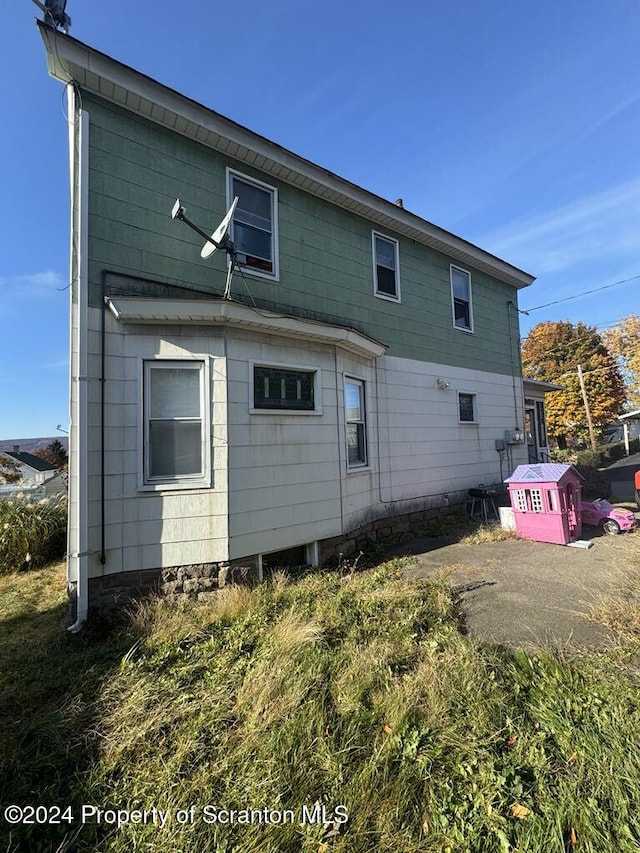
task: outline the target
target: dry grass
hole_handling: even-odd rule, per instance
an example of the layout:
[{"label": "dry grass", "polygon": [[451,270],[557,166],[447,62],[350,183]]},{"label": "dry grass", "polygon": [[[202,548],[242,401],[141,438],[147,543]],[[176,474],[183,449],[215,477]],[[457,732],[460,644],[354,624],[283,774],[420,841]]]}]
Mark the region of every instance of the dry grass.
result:
[{"label": "dry grass", "polygon": [[[482,646],[459,635],[447,586],[412,582],[394,561],[376,569],[345,575],[317,572],[295,582],[281,576],[254,589],[230,587],[209,602],[173,608],[158,600],[134,610],[128,631],[92,643],[86,638],[48,635],[19,658],[14,676],[23,680],[0,698],[3,802],[92,803],[123,809],[159,807],[173,815],[164,829],[151,825],[129,825],[117,831],[86,825],[77,833],[67,827],[17,828],[4,851],[68,851],[212,853],[442,853],[574,853],[637,853],[640,836],[640,754],[630,746],[640,739],[640,701],[633,681],[589,656],[571,661],[554,652],[529,654]],[[347,806],[347,824],[206,825],[200,816],[206,803],[231,808],[298,808],[316,803]],[[197,814],[195,823],[179,824],[173,816],[193,803]],[[5,610],[21,621],[29,616],[14,600]],[[42,578],[41,595],[60,599]],[[41,603],[40,619],[59,605]],[[514,817],[513,806],[524,808],[523,817]]]},{"label": "dry grass", "polygon": [[503,529],[498,522],[487,525],[483,525],[461,537],[459,541],[460,544],[473,545],[490,543],[515,539],[519,539],[517,532],[518,531]]}]

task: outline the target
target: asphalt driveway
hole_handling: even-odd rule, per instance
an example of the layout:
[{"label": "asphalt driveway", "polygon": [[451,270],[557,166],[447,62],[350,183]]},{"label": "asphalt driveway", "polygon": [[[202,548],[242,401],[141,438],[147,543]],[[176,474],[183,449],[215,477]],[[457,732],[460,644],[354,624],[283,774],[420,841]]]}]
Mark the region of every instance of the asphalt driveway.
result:
[{"label": "asphalt driveway", "polygon": [[510,540],[476,545],[448,544],[446,540],[422,539],[392,547],[393,554],[413,554],[414,564],[406,569],[407,575],[416,578],[444,577],[459,596],[469,634],[487,642],[511,645],[551,645],[555,647],[605,647],[616,643],[616,637],[607,629],[587,617],[599,597],[624,588],[634,562],[640,567],[640,532],[615,536],[593,534],[594,545],[587,550],[522,540]]}]

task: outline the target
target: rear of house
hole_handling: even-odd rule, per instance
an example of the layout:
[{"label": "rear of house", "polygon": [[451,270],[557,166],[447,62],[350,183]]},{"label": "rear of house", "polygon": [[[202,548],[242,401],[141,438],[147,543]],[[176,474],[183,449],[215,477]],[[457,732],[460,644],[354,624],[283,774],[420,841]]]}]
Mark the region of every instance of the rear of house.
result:
[{"label": "rear of house", "polygon": [[[389,533],[464,501],[469,487],[501,480],[504,468],[527,461],[517,315],[517,291],[534,280],[530,275],[392,203],[367,192],[75,40],[40,23],[51,73],[69,85],[73,247],[69,579],[81,622],[89,606],[106,606],[158,581],[169,594],[212,589],[236,569],[260,574],[283,550],[314,564],[353,551],[364,538]],[[211,230],[238,197],[232,229],[240,274],[234,275],[230,300],[223,298],[226,276],[224,253],[200,259],[201,240],[169,214],[178,196],[192,220]]]}]

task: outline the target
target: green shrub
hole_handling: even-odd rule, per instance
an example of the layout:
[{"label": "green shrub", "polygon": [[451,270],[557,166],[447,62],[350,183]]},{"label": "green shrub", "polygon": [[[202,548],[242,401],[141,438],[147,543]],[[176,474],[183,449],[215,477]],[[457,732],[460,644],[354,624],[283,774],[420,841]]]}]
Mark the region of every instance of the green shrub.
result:
[{"label": "green shrub", "polygon": [[588,465],[578,464],[574,466],[584,479],[582,486],[582,495],[584,499],[589,500],[600,498],[611,498],[611,484],[607,476],[595,467]]},{"label": "green shrub", "polygon": [[[600,446],[594,451],[589,449],[580,451],[576,454],[576,460],[578,464],[600,468],[607,467],[614,462],[623,458],[626,454],[626,449],[623,441]],[[629,446],[630,453],[635,453],[640,451],[640,438],[630,439]]]},{"label": "green shrub", "polygon": [[65,554],[67,517],[67,496],[39,500],[19,496],[13,499],[0,500],[0,572],[3,573],[30,568],[55,559],[59,559]]}]

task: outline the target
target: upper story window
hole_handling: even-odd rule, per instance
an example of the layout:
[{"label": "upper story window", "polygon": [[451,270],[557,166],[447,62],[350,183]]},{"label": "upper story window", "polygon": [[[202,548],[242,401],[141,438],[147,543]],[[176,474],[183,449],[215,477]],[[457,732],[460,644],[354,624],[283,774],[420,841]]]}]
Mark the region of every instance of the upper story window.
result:
[{"label": "upper story window", "polygon": [[450,269],[452,302],[453,310],[453,321],[455,327],[466,331],[473,332],[472,295],[471,292],[471,276],[469,272],[451,265]]},{"label": "upper story window", "polygon": [[374,292],[376,296],[394,301],[400,301],[399,256],[399,245],[397,240],[372,232],[372,240],[374,275]]},{"label": "upper story window", "polygon": [[167,360],[144,361],[143,387],[143,486],[166,485],[177,487],[208,485],[209,477],[208,468],[209,464],[206,374],[205,361]]},{"label": "upper story window", "polygon": [[232,236],[237,254],[237,262],[255,274],[278,279],[278,235],[277,224],[278,196],[277,189],[261,182],[228,169],[228,204],[237,196],[239,200],[233,219]]}]

